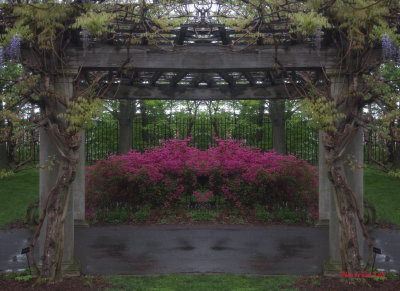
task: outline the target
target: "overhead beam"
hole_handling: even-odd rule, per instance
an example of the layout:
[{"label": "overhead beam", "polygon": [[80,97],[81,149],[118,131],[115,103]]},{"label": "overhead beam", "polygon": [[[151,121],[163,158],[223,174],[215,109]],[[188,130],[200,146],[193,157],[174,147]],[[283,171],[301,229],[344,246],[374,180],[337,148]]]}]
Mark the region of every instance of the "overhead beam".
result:
[{"label": "overhead beam", "polygon": [[237,71],[256,71],[269,69],[272,70],[279,69],[276,58],[281,65],[290,70],[311,70],[323,67],[334,67],[337,63],[337,50],[334,48],[321,49],[318,55],[314,49],[306,45],[279,46],[276,50],[274,46],[268,45],[252,47],[251,51],[246,50],[237,52],[211,45],[202,45],[190,47],[171,52],[156,50],[148,46],[135,46],[128,51],[125,47],[118,49],[112,45],[102,44],[96,44],[96,47],[90,49],[84,54],[83,48],[73,47],[68,48],[66,52],[69,65],[74,68],[84,68],[102,70],[118,69],[127,59],[129,54],[130,60],[126,67],[133,70],[142,71],[156,71],[165,72],[176,71],[207,72],[224,71],[228,72]]},{"label": "overhead beam", "polygon": [[293,87],[289,85],[285,88],[285,85],[278,85],[264,88],[260,87],[241,87],[237,86],[234,88],[227,87],[211,88],[205,86],[196,88],[190,87],[171,87],[167,86],[157,87],[152,86],[146,87],[139,87],[120,84],[118,92],[116,92],[118,86],[111,88],[104,98],[112,98],[116,95],[118,99],[139,99],[176,100],[242,100],[246,99],[250,100],[273,99],[285,99],[289,98],[294,99],[299,97]]}]

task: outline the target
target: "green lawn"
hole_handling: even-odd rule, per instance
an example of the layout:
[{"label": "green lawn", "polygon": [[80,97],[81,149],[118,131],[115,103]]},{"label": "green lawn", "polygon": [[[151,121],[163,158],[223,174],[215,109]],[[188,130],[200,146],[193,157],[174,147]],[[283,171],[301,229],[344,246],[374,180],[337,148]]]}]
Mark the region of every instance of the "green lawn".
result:
[{"label": "green lawn", "polygon": [[[212,275],[206,274],[199,274],[191,275],[185,274],[179,275],[175,274],[173,275],[149,276],[113,276],[107,277],[108,281],[116,287],[108,290],[153,290],[168,291],[166,290],[205,291],[216,290],[221,291],[225,290],[229,291],[236,290],[256,291],[263,290],[281,290],[285,287],[289,286],[296,282],[297,276],[252,276],[225,274]],[[285,289],[286,290],[295,290],[293,289]]]},{"label": "green lawn", "polygon": [[20,219],[24,219],[28,206],[38,198],[39,194],[39,169],[31,169],[13,175],[0,180],[0,229],[4,228],[5,224]]},{"label": "green lawn", "polygon": [[377,221],[382,220],[395,223],[400,227],[400,179],[388,175],[376,169],[366,168],[364,171],[364,196],[371,204],[375,206],[377,214]]}]

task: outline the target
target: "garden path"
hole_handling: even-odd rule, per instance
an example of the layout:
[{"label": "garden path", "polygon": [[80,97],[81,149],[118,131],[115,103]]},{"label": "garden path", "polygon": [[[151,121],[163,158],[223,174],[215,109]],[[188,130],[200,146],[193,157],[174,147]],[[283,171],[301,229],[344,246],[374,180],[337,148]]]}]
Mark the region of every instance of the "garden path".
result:
[{"label": "garden path", "polygon": [[[81,263],[82,273],[107,275],[128,274],[141,275],[179,273],[224,273],[270,275],[282,274],[291,275],[310,275],[322,273],[323,261],[329,256],[328,229],[297,226],[241,226],[235,225],[205,226],[160,225],[162,226],[106,226],[75,230],[75,254]],[[26,267],[26,257],[20,254],[21,249],[27,246],[32,233],[25,229],[0,231],[0,272],[22,269]],[[373,230],[371,235],[375,246],[382,248],[383,254],[377,256],[375,266],[379,269],[400,271],[400,252],[398,245],[400,238],[400,230]]]}]

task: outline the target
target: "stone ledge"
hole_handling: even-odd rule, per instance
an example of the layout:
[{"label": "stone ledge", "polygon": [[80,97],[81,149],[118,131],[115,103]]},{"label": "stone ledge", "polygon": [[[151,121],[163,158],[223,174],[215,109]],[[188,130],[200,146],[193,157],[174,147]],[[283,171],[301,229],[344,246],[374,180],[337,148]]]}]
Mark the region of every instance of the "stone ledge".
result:
[{"label": "stone ledge", "polygon": [[314,225],[316,227],[322,228],[323,227],[329,227],[329,219],[318,219]]},{"label": "stone ledge", "polygon": [[74,222],[74,227],[77,228],[88,228],[89,226],[88,222],[87,221],[83,219],[84,220],[80,219],[75,219]]}]

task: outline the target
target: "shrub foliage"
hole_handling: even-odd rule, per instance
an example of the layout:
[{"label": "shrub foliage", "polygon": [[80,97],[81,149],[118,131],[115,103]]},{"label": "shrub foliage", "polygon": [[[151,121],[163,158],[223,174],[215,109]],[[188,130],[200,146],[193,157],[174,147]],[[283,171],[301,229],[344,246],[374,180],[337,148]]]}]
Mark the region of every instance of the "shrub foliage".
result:
[{"label": "shrub foliage", "polygon": [[189,197],[194,197],[201,203],[207,202],[212,196],[219,197],[219,201],[231,207],[252,207],[257,204],[272,208],[282,204],[291,211],[306,211],[311,219],[316,219],[318,210],[317,172],[315,168],[293,155],[283,156],[271,151],[262,153],[259,149],[245,146],[238,140],[223,140],[215,137],[218,145],[202,152],[194,147],[187,146],[191,137],[183,140],[177,139],[164,141],[162,146],[154,147],[147,149],[142,153],[134,151],[122,156],[111,155],[88,168],[86,179],[86,215],[89,220],[95,218],[98,211],[108,211],[122,206],[137,209],[146,205],[153,207],[170,207],[177,206]]}]

